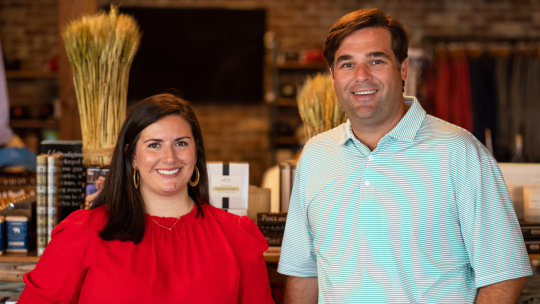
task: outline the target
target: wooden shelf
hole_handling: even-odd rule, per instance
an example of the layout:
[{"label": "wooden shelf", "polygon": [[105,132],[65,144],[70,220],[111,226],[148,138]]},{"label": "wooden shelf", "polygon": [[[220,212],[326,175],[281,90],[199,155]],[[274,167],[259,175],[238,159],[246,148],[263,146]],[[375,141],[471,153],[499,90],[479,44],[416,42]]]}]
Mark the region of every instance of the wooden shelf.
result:
[{"label": "wooden shelf", "polygon": [[6,73],[6,78],[11,79],[37,79],[44,78],[51,79],[58,78],[58,74],[57,72],[53,72],[37,70],[7,70]]},{"label": "wooden shelf", "polygon": [[297,102],[296,98],[292,97],[293,98],[286,98],[282,97],[277,99],[276,103],[278,106],[282,106],[297,107]]},{"label": "wooden shelf", "polygon": [[305,64],[293,62],[288,62],[290,63],[286,63],[280,64],[278,65],[278,69],[285,70],[326,70],[328,69],[328,65],[324,62],[314,62]]},{"label": "wooden shelf", "polygon": [[264,256],[266,264],[267,263],[278,263],[279,261],[280,256],[279,255],[275,256],[277,255],[274,255],[270,256]]},{"label": "wooden shelf", "polygon": [[2,255],[0,255],[0,263],[8,262],[21,263],[37,263],[39,260],[39,256],[38,258],[35,251],[27,253],[5,253]]},{"label": "wooden shelf", "polygon": [[15,120],[11,119],[9,122],[10,127],[13,128],[24,128],[29,129],[36,128],[34,129],[43,128],[58,128],[59,124],[59,122],[54,120],[45,120],[33,119]]},{"label": "wooden shelf", "polygon": [[540,254],[529,254],[529,259],[532,260],[540,260]]},{"label": "wooden shelf", "polygon": [[276,139],[276,144],[281,145],[295,145],[299,144],[299,143],[298,139],[294,136],[278,136]]}]

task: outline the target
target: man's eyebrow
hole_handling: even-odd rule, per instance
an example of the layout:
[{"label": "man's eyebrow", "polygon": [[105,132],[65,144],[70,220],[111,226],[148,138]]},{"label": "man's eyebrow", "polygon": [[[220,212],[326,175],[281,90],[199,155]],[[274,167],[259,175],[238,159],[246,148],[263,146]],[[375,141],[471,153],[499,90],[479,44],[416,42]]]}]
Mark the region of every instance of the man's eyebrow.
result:
[{"label": "man's eyebrow", "polygon": [[386,53],[382,52],[371,52],[369,53],[365,56],[369,58],[378,57],[383,57],[389,60],[391,60],[391,59]]},{"label": "man's eyebrow", "polygon": [[343,61],[349,60],[353,58],[351,55],[341,55],[343,56],[339,56],[336,61],[337,65],[338,64]]}]

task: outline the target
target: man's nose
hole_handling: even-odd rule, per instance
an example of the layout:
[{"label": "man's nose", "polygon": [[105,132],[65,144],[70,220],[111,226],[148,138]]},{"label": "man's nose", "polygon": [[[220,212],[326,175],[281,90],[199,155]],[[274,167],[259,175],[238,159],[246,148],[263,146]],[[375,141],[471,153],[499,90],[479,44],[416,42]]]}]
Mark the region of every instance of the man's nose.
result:
[{"label": "man's nose", "polygon": [[368,66],[367,65],[363,63],[359,63],[356,70],[355,77],[356,82],[357,82],[361,83],[366,81],[371,80],[371,73]]}]

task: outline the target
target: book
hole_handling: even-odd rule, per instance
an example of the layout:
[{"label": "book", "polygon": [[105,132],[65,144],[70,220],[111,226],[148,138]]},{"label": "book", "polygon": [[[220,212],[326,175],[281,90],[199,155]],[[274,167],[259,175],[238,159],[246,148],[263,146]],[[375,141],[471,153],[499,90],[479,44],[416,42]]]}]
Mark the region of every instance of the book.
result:
[{"label": "book", "polygon": [[521,229],[523,236],[525,240],[531,239],[535,239],[540,240],[540,224],[532,224],[530,225],[521,225]]},{"label": "book", "polygon": [[269,225],[285,225],[287,216],[287,213],[258,213],[257,216],[257,224],[264,225],[262,224]]},{"label": "book", "polygon": [[59,191],[61,186],[62,164],[62,153],[52,153],[47,158],[47,244],[51,239],[51,233],[54,228],[58,223],[58,199]]},{"label": "book", "polygon": [[263,235],[267,241],[269,246],[275,246],[280,247],[282,243],[283,237],[283,233],[265,233],[267,234],[263,234]]},{"label": "book", "polygon": [[281,248],[282,247],[273,246],[269,246],[269,248],[262,254],[265,256],[280,256]]},{"label": "book", "polygon": [[536,241],[525,241],[525,245],[528,253],[533,254],[540,254],[540,240]]},{"label": "book", "polygon": [[86,171],[83,165],[82,146],[82,141],[56,140],[46,140],[41,142],[40,153],[49,154],[60,152],[63,154],[62,159],[62,184],[59,190],[60,192],[58,199],[60,214],[59,221],[62,220],[72,212],[81,208],[84,204]]},{"label": "book", "polygon": [[37,173],[36,180],[37,178],[36,191],[37,192],[36,199],[36,203],[37,247],[37,256],[41,256],[43,253],[47,244],[47,167],[48,155],[44,154],[37,155]]},{"label": "book", "polygon": [[283,233],[285,229],[285,225],[284,223],[282,224],[276,224],[278,225],[270,224],[258,224],[258,227],[264,235],[266,233]]}]

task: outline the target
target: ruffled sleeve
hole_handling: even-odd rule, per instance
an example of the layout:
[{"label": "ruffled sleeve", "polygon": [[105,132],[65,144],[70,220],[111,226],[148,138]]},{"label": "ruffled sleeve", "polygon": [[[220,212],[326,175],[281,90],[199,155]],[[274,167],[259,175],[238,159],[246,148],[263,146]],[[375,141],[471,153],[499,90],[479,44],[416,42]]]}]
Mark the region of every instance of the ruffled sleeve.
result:
[{"label": "ruffled sleeve", "polygon": [[89,233],[89,229],[90,215],[95,211],[79,210],[69,215],[67,218],[55,227],[52,233],[52,238],[34,270],[25,274],[23,277],[26,286],[21,295],[18,303],[76,303],[78,298],[80,288],[85,276],[86,272],[84,265],[84,259]]},{"label": "ruffled sleeve", "polygon": [[239,294],[238,303],[247,304],[247,303],[274,304],[271,293],[267,269],[263,254],[268,249],[268,245],[266,240],[254,222],[247,216],[238,217],[237,255],[238,263],[240,270]]}]

